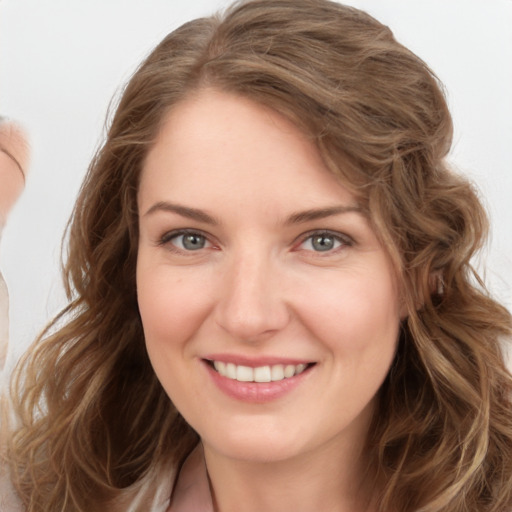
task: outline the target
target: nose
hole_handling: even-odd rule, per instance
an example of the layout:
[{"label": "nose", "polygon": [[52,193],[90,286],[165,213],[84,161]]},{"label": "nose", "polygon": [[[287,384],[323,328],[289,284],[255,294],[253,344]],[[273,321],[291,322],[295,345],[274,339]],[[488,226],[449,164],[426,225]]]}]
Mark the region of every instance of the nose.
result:
[{"label": "nose", "polygon": [[219,326],[237,340],[247,342],[257,342],[268,338],[285,327],[289,323],[290,313],[283,283],[283,275],[279,270],[278,265],[269,258],[252,254],[240,257],[226,265],[225,271],[221,275],[220,297],[216,309],[216,320]]}]

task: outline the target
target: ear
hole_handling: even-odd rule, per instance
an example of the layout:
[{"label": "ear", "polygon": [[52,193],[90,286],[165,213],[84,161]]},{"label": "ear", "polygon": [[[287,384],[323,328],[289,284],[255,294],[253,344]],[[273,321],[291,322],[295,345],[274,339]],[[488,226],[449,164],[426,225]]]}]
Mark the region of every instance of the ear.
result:
[{"label": "ear", "polygon": [[400,316],[400,321],[403,321],[409,316],[408,309],[404,301],[402,301],[400,307],[400,312],[399,310]]},{"label": "ear", "polygon": [[[427,280],[428,290],[427,292],[430,296],[435,295],[442,296],[444,292],[444,287],[443,270],[439,269],[434,271],[429,274]],[[415,300],[413,305],[409,305],[403,294],[402,295],[400,306],[400,319],[403,320],[407,318],[411,309],[412,308],[418,311],[424,306],[425,297],[419,297]],[[423,288],[419,282],[416,286],[416,292]]]},{"label": "ear", "polygon": [[408,299],[404,289],[402,287],[399,297],[399,315],[400,321],[402,321],[406,320],[409,315],[411,308],[411,306]]},{"label": "ear", "polygon": [[429,286],[430,294],[433,295],[435,294],[441,296],[444,292],[444,286],[443,271],[440,269],[430,273],[428,282]]}]

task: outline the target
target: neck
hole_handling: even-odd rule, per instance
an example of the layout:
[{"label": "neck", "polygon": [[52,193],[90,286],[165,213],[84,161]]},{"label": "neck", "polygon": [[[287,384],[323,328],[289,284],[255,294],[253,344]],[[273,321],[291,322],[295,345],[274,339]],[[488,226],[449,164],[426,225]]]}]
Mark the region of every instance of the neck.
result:
[{"label": "neck", "polygon": [[311,510],[321,510],[325,512],[371,512],[369,486],[366,471],[366,459],[360,446],[346,446],[342,449],[327,442],[321,449],[282,461],[259,462],[232,459],[221,455],[205,447],[205,456],[212,490],[215,512],[281,512],[286,509],[296,512],[311,512]]}]

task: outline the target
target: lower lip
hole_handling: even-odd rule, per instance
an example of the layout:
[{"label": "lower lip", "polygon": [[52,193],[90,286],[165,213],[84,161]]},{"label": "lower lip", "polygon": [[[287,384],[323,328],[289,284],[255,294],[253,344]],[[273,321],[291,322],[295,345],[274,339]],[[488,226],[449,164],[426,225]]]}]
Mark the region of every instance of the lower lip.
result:
[{"label": "lower lip", "polygon": [[240,401],[254,403],[264,403],[279,399],[292,392],[309,374],[312,368],[308,368],[298,375],[278,381],[258,383],[254,382],[242,382],[222,376],[207,363],[203,362],[210,376],[218,388],[224,393],[230,397]]}]

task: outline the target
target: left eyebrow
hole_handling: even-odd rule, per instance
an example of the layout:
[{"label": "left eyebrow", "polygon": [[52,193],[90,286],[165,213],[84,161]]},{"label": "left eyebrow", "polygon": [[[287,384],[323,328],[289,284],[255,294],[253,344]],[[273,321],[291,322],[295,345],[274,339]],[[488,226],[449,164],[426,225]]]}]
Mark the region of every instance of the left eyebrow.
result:
[{"label": "left eyebrow", "polygon": [[207,224],[213,225],[215,226],[220,224],[219,221],[209,214],[202,210],[178,204],[165,201],[160,201],[153,205],[144,215],[145,216],[150,215],[158,211],[161,211],[175,213],[183,217]]},{"label": "left eyebrow", "polygon": [[304,223],[325,218],[342,214],[351,213],[355,212],[364,215],[364,211],[359,205],[342,205],[340,206],[336,206],[314,209],[307,210],[295,213],[291,215],[286,219],[285,224],[288,225]]}]

